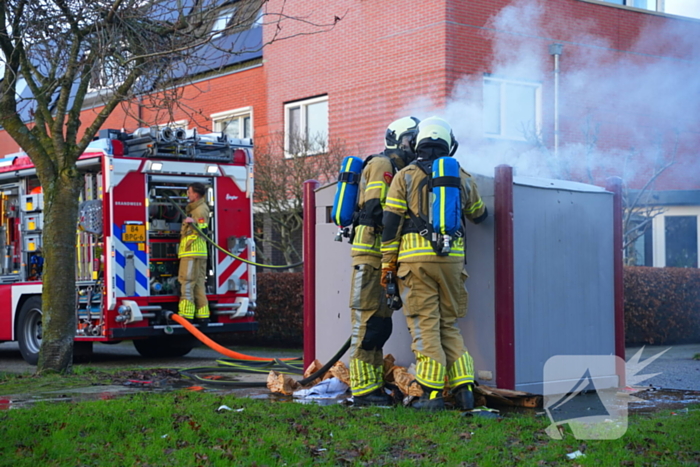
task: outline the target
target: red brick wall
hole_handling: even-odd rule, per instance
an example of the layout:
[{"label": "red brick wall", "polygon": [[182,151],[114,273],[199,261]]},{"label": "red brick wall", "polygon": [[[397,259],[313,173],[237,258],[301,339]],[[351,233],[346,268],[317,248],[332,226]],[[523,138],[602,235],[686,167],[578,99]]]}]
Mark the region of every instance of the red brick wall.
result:
[{"label": "red brick wall", "polygon": [[[213,124],[209,115],[249,106],[253,108],[253,128],[254,135],[267,133],[265,71],[263,66],[256,66],[249,69],[194,83],[178,93],[180,105],[173,115],[172,121],[188,120],[187,128],[196,127],[202,133],[213,132]],[[139,126],[134,116],[139,115],[138,105],[132,103],[127,112],[124,107],[118,107],[105,123],[104,128],[124,129],[129,133]],[[165,111],[152,108],[145,99],[139,118],[151,125],[162,124],[172,119]],[[84,111],[84,119],[89,121],[91,114],[98,112],[100,108]]]},{"label": "red brick wall", "polygon": [[[211,114],[251,106],[253,110],[253,136],[267,133],[267,102],[265,82],[265,69],[261,65],[252,68],[207,80],[188,86],[181,95],[181,108],[175,112],[173,121],[188,120],[188,128],[197,127],[200,132],[205,133],[212,132]],[[139,115],[138,105],[134,103],[117,107],[104,124],[103,128],[125,129],[128,133],[134,130],[140,125],[135,117]],[[146,104],[140,113],[140,118],[151,125],[167,123],[170,119],[166,113],[148,109]],[[5,131],[0,131],[0,156],[17,151],[18,146]],[[84,111],[81,117],[84,129],[102,108],[96,107]]]},{"label": "red brick wall", "polygon": [[[329,97],[329,130],[331,137],[342,139],[352,152],[363,156],[383,149],[384,128],[393,120],[406,115],[410,110],[404,107],[417,96],[435,99],[439,104],[445,101],[445,7],[442,1],[423,1],[418,5],[394,2],[334,0],[321,3],[311,0],[285,2],[285,12],[292,16],[296,15],[317,23],[332,23],[335,16],[343,17],[330,32],[293,37],[272,44],[265,49],[265,66],[267,70],[269,122],[271,131],[282,131],[284,122],[283,103],[323,94]],[[292,21],[282,23],[281,34],[287,37],[314,30],[311,26]],[[277,11],[282,1],[274,0],[268,4],[268,11]],[[275,29],[268,28],[265,36],[268,41]]]}]

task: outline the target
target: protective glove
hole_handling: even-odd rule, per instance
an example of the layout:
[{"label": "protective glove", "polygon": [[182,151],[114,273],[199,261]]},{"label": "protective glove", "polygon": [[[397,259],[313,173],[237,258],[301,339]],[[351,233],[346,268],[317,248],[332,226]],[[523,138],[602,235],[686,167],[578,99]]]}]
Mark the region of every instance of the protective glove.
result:
[{"label": "protective glove", "polygon": [[387,287],[389,281],[388,281],[387,277],[390,273],[395,279],[397,270],[396,263],[383,263],[382,266],[381,276],[380,283],[383,288]]}]

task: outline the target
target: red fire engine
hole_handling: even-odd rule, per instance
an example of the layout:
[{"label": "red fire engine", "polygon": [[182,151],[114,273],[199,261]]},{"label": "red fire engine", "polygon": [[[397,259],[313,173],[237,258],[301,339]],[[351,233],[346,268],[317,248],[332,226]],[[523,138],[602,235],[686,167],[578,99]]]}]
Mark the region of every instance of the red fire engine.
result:
[{"label": "red fire engine", "polygon": [[[177,312],[179,290],[177,253],[182,215],[176,204],[184,210],[188,183],[201,182],[207,187],[207,199],[212,214],[208,235],[220,248],[210,245],[207,290],[212,315],[210,324],[200,330],[207,333],[253,331],[258,327],[253,317],[256,297],[255,268],[247,263],[255,260],[255,247],[252,234],[253,153],[251,139],[232,139],[224,135],[199,135],[194,130],[168,128],[142,128],[131,134],[104,129],[76,163],[85,180],[80,202],[79,224],[76,233],[76,352],[91,351],[93,342],[115,343],[124,340],[133,340],[136,350],[143,356],[181,356],[190,351],[196,342],[183,327],[166,319],[170,312]],[[42,249],[50,247],[42,238],[43,218],[43,194],[32,162],[25,155],[19,154],[0,159],[0,246],[5,253],[0,268],[0,341],[18,341],[23,359],[36,365],[42,337]]]}]

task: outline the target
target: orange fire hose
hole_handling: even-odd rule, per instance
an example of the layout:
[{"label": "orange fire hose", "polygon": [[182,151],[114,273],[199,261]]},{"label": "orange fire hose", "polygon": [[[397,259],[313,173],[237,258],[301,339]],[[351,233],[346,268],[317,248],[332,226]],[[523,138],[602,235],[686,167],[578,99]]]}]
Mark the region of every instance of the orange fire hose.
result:
[{"label": "orange fire hose", "polygon": [[169,318],[180,324],[199,340],[213,350],[221,354],[234,359],[252,361],[257,361],[272,362],[276,360],[287,361],[298,360],[294,358],[286,358],[280,359],[261,357],[252,356],[236,352],[226,348],[215,342],[200,331],[186,319],[173,312],[169,317]]}]

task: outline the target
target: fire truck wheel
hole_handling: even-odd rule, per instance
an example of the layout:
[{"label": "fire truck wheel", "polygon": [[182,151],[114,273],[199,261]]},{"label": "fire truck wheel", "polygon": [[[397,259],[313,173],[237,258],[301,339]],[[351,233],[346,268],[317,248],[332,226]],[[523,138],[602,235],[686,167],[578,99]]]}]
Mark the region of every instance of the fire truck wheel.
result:
[{"label": "fire truck wheel", "polygon": [[148,358],[167,358],[180,357],[186,355],[194,348],[195,344],[194,337],[184,335],[182,336],[159,336],[149,337],[145,339],[135,339],[133,342],[135,348],[141,356]]},{"label": "fire truck wheel", "polygon": [[42,302],[40,296],[32,296],[23,305],[19,313],[18,318],[17,338],[21,355],[26,362],[32,365],[37,365],[42,339]]}]

